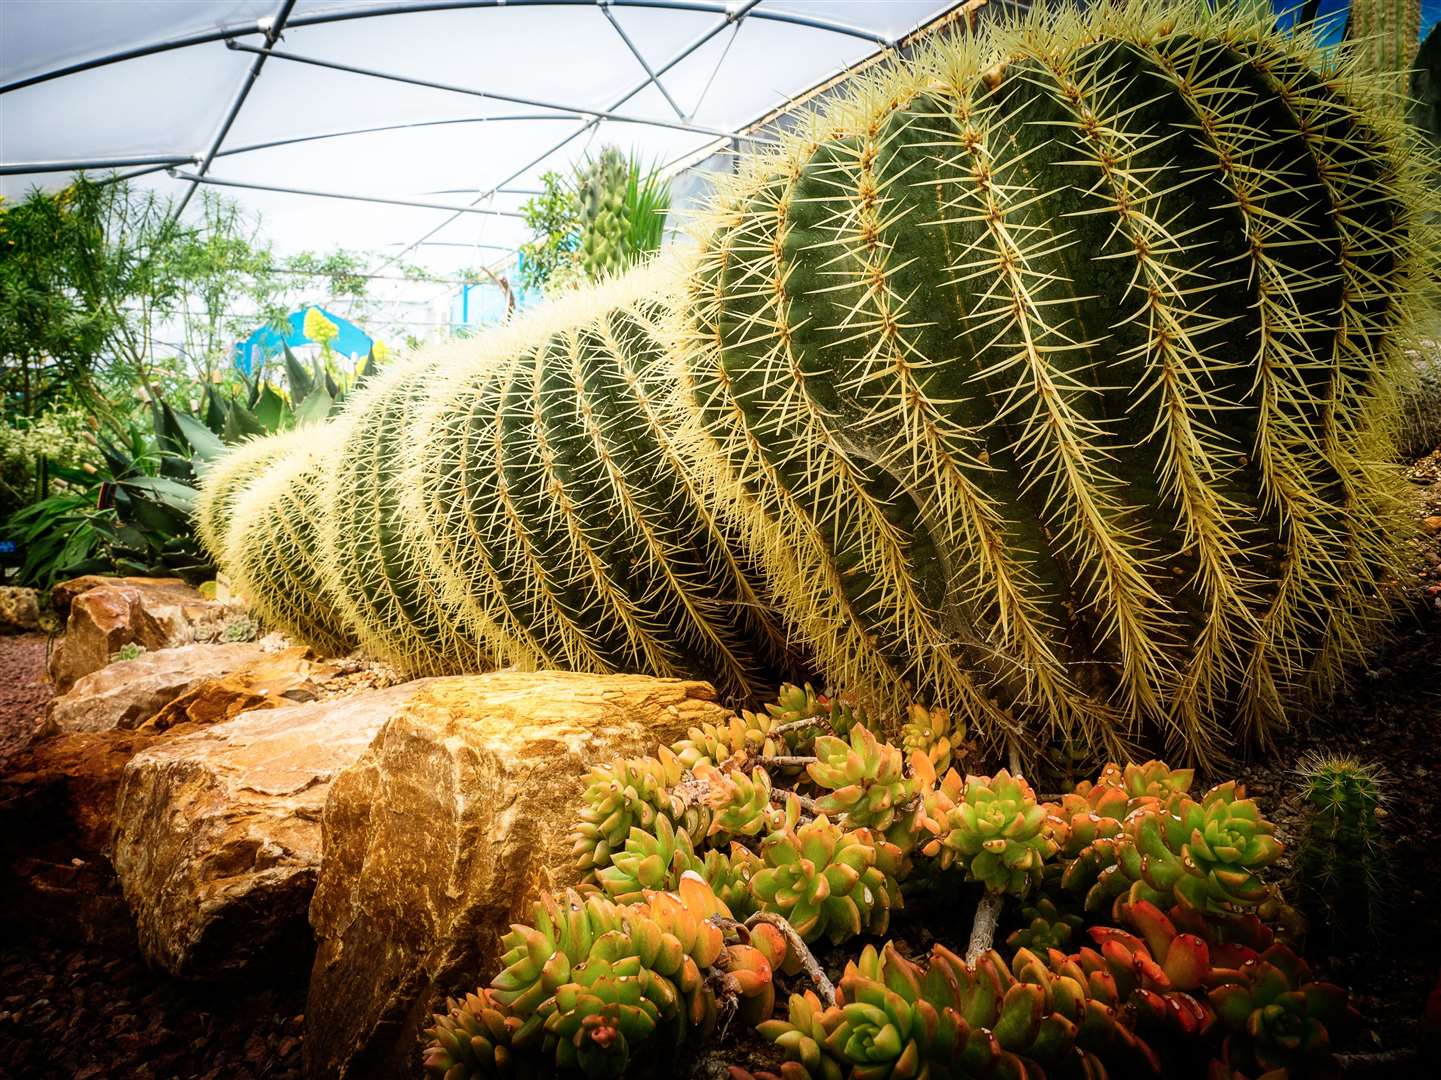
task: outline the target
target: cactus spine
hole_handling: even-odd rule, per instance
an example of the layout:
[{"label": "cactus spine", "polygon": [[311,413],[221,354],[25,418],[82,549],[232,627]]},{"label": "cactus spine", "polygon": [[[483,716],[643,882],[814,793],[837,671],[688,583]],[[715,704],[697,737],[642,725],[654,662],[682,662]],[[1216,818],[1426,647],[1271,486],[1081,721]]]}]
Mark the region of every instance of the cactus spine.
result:
[{"label": "cactus spine", "polygon": [[196,501],[195,520],[197,537],[205,550],[217,564],[223,564],[235,505],[251,484],[271,466],[292,450],[300,440],[294,431],[244,440],[207,467],[203,475]]},{"label": "cactus spine", "polygon": [[1374,766],[1348,757],[1319,755],[1302,762],[1299,771],[1309,814],[1297,859],[1303,897],[1311,911],[1313,925],[1324,930],[1332,940],[1373,938],[1381,929],[1385,895],[1389,876],[1383,826],[1386,798],[1380,771]]},{"label": "cactus spine", "polygon": [[413,674],[443,674],[482,670],[492,662],[477,638],[462,634],[460,612],[443,598],[419,563],[420,535],[417,521],[399,511],[403,475],[400,463],[413,420],[433,371],[424,363],[399,366],[370,381],[339,420],[338,448],[326,471],[321,497],[319,553],[322,576],[344,620],[355,628],[360,644],[371,654]]},{"label": "cactus spine", "polygon": [[1014,744],[1080,736],[1120,753],[1138,733],[1160,733],[1178,754],[1205,759],[1225,750],[1224,709],[1262,741],[1307,696],[1328,692],[1381,618],[1373,582],[1392,559],[1394,482],[1374,466],[1388,456],[1388,386],[1417,305],[1429,239],[1416,209],[1425,203],[1411,138],[1377,96],[1304,39],[1282,35],[1248,6],[1129,4],[1055,13],[935,47],[912,65],[871,80],[779,151],[753,162],[718,197],[692,274],[679,344],[698,421],[694,454],[719,504],[740,507],[783,607],[834,683],[895,710],[910,696],[950,709],[981,736]]},{"label": "cactus spine", "polygon": [[352,628],[341,612],[338,598],[328,589],[321,565],[322,487],[326,473],[333,465],[341,429],[327,422],[288,433],[289,451],[269,465],[234,503],[222,565],[228,570],[234,586],[266,623],[328,655],[344,654],[356,644]]},{"label": "cactus spine", "polygon": [[783,640],[736,549],[681,468],[673,436],[675,404],[666,391],[675,382],[656,325],[668,312],[675,275],[661,266],[551,305],[543,312],[492,334],[481,357],[463,348],[435,362],[446,374],[433,389],[413,428],[403,488],[406,514],[425,529],[424,574],[438,582],[444,600],[463,612],[474,634],[510,663],[597,671],[639,670],[666,675],[704,675],[730,696],[746,699],[766,684],[766,670],[786,657]]}]

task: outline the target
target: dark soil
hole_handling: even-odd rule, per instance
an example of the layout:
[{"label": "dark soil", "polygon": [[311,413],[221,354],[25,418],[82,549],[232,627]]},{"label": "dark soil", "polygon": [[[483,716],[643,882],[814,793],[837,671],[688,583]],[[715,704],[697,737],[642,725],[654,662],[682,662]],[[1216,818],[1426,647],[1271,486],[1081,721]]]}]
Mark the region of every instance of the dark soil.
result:
[{"label": "dark soil", "polygon": [[[1394,637],[1334,703],[1302,728],[1284,735],[1273,753],[1235,769],[1293,851],[1303,819],[1294,766],[1310,750],[1350,754],[1384,765],[1391,779],[1387,822],[1392,843],[1390,927],[1379,943],[1308,957],[1323,974],[1351,988],[1365,1027],[1343,1050],[1388,1052],[1415,1046],[1425,997],[1441,972],[1441,920],[1429,894],[1441,880],[1441,539],[1440,535],[1417,541],[1409,579],[1398,584],[1402,610]],[[140,959],[132,930],[97,942],[64,944],[4,927],[0,911],[0,1078],[291,1078],[301,1076],[304,973],[253,988],[204,989],[154,973]],[[0,765],[29,739],[50,687],[43,679],[44,636],[0,637]],[[918,898],[895,918],[891,932],[912,955],[926,952],[935,938],[963,945],[974,899],[949,895],[943,904]],[[713,1075],[725,1061],[759,1068],[776,1063],[774,1048],[748,1031],[732,1030],[698,1062],[697,1075]],[[1441,450],[1411,469],[1417,516],[1441,515],[1441,457]],[[1396,1078],[1435,1075],[1436,1062],[1411,1060],[1364,1064],[1358,1058],[1345,1075]],[[859,943],[820,954],[833,980]]]},{"label": "dark soil", "polygon": [[5,762],[31,740],[42,709],[51,697],[52,689],[45,669],[47,637],[43,634],[32,634],[0,637],[0,769],[4,768]]}]

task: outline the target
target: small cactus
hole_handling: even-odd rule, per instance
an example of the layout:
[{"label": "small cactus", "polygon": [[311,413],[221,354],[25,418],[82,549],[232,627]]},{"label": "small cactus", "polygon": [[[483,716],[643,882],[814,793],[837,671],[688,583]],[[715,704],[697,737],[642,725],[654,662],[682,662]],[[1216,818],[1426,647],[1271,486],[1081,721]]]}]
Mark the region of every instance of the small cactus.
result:
[{"label": "small cactus", "polygon": [[1297,857],[1302,900],[1311,913],[1313,925],[1335,940],[1373,938],[1382,928],[1388,878],[1387,847],[1384,832],[1386,785],[1379,767],[1349,757],[1317,755],[1302,762],[1299,769],[1308,816]]}]

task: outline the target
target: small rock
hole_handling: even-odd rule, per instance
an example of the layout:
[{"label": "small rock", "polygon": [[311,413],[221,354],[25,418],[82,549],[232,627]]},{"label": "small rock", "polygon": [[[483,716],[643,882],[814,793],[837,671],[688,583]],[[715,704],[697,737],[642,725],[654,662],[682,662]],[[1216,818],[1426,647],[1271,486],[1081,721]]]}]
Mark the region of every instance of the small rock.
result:
[{"label": "small rock", "polygon": [[197,591],[171,579],[123,579],[122,583],[97,585],[75,595],[65,589],[94,579],[79,579],[57,587],[55,607],[61,609],[60,597],[69,596],[65,635],[51,657],[49,671],[58,693],[66,693],[80,678],[107,665],[123,645],[134,644],[151,651],[218,639],[227,623],[242,612],[237,607],[205,600]]},{"label": "small rock", "polygon": [[15,586],[0,586],[0,633],[27,632],[39,629],[40,621],[38,594],[34,589]]},{"label": "small rock", "polygon": [[[103,731],[118,728],[137,728],[178,698],[229,673],[255,666],[268,657],[257,643],[216,644],[195,644],[143,653],[134,659],[117,661],[77,679],[70,690],[50,703],[47,724],[51,732]],[[175,722],[174,716],[161,729]]]},{"label": "small rock", "polygon": [[1441,515],[1431,515],[1422,519],[1421,525],[1424,532],[1428,535],[1433,535],[1441,534]]}]

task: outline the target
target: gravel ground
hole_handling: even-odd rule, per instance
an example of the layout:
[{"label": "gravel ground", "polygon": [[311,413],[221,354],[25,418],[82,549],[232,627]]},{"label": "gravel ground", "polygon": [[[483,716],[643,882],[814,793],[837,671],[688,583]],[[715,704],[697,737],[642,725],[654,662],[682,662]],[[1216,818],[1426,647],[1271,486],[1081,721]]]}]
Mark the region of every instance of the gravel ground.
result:
[{"label": "gravel ground", "polygon": [[292,1080],[301,1076],[301,1035],[305,990],[302,982],[250,993],[224,990],[204,992],[149,971],[136,955],[116,956],[92,949],[74,950],[34,941],[0,946],[0,1077],[155,1080],[174,1077]]},{"label": "gravel ground", "polygon": [[51,697],[52,689],[45,670],[47,636],[42,633],[0,637],[0,769],[10,756],[30,741],[40,712]]}]

